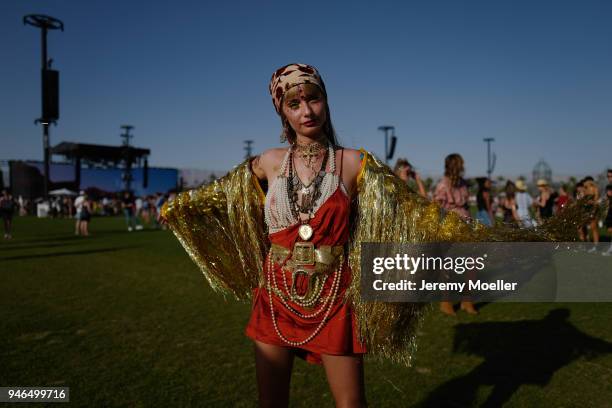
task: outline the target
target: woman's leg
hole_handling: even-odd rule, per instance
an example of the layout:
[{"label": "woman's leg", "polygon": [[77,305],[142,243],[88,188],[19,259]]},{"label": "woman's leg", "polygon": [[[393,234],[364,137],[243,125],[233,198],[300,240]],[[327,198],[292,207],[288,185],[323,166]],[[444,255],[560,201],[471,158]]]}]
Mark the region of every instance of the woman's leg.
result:
[{"label": "woman's leg", "polygon": [[255,341],[255,351],[256,371],[259,394],[259,407],[288,407],[289,403],[289,394],[291,375],[294,355],[289,348],[277,346]]},{"label": "woman's leg", "polygon": [[337,408],[350,407],[367,407],[365,392],[365,387],[363,361],[363,355],[325,355],[321,355],[325,369],[328,382],[334,398],[335,402]]},{"label": "woman's leg", "polygon": [[591,228],[593,241],[595,244],[599,243],[599,230],[598,226],[597,219],[593,219],[592,221],[591,219]]},{"label": "woman's leg", "polygon": [[2,214],[3,221],[4,225],[4,238],[10,238],[11,236],[11,219],[8,215]]}]

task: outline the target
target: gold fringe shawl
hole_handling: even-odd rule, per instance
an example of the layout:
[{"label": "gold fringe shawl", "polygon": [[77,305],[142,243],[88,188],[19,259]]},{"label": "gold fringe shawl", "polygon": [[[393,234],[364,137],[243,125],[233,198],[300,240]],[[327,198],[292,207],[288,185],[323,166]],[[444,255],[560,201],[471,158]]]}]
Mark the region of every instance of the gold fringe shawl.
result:
[{"label": "gold fringe shawl", "polygon": [[247,160],[226,175],[206,186],[178,194],[174,200],[163,206],[162,213],[172,230],[193,261],[197,264],[213,289],[226,295],[230,294],[240,300],[250,299],[252,288],[258,287],[266,254],[269,247],[263,212],[263,193],[254,175],[250,170]]}]

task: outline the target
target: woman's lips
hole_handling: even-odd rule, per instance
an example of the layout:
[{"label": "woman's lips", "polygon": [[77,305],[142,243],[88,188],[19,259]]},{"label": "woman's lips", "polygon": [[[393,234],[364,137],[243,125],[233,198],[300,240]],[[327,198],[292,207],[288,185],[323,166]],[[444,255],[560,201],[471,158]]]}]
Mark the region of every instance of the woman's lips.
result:
[{"label": "woman's lips", "polygon": [[313,127],[317,125],[317,122],[312,120],[310,121],[304,122],[303,125],[307,127]]}]

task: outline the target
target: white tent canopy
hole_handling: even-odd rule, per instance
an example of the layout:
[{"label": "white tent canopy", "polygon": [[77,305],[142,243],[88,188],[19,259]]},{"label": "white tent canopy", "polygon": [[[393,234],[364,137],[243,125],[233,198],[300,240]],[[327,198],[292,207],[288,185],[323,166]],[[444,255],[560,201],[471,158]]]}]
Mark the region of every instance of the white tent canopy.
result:
[{"label": "white tent canopy", "polygon": [[64,188],[61,189],[53,190],[49,192],[49,195],[58,196],[75,196],[78,194],[75,192]]}]

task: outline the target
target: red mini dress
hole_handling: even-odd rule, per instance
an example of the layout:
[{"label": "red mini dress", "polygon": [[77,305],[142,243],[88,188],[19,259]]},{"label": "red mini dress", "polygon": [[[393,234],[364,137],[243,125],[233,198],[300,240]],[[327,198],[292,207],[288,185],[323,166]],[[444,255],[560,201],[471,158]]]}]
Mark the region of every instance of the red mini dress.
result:
[{"label": "red mini dress", "polygon": [[[295,342],[303,341],[315,331],[322,321],[325,312],[313,318],[302,318],[288,309],[274,292],[271,299],[266,285],[254,289],[251,318],[246,328],[246,336],[264,343],[292,348],[298,356],[313,364],[322,364],[321,354],[336,355],[352,355],[366,352],[366,346],[358,339],[355,319],[349,304],[344,302],[345,292],[351,281],[351,271],[346,256],[342,265],[339,288],[326,322],[315,337],[306,343],[297,347],[284,342],[275,331],[271,315],[270,304],[272,300],[278,329],[286,339]],[[313,230],[313,236],[309,241],[317,248],[321,245],[337,246],[346,244],[349,237],[349,223],[350,201],[347,195],[339,186],[316,211],[309,223]],[[298,234],[299,223],[269,235],[271,243],[291,249],[296,242],[301,240]],[[291,273],[275,263],[273,272],[278,283],[283,279],[291,280]],[[326,279],[321,297],[324,298],[332,288],[333,273]],[[289,300],[290,306],[305,315],[313,311],[299,306]],[[269,263],[267,258],[264,267],[264,275],[267,281]],[[300,288],[300,275],[295,285]]]}]

